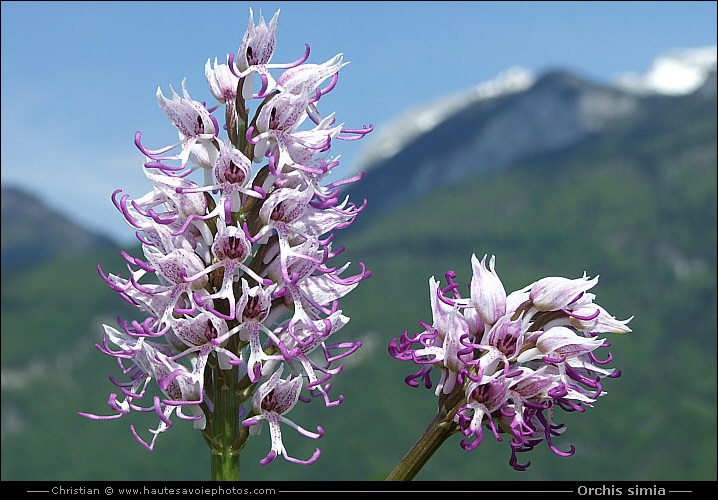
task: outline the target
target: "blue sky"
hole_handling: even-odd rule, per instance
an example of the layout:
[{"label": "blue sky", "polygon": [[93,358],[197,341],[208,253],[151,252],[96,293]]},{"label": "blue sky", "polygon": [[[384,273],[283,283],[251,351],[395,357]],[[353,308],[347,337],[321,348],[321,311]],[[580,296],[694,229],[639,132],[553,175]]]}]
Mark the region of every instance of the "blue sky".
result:
[{"label": "blue sky", "polygon": [[[338,86],[319,103],[322,113],[336,112],[338,120],[354,127],[372,123],[378,128],[406,109],[494,78],[509,67],[521,66],[538,73],[558,66],[603,83],[620,73],[645,71],[656,56],[672,49],[716,45],[716,2],[72,2],[1,2],[1,51],[2,183],[24,187],[79,222],[125,243],[135,237],[109,199],[113,190],[120,187],[134,198],[150,190],[141,170],[141,156],[132,144],[135,131],[143,131],[143,144],[154,148],[176,141],[176,133],[159,108],[154,94],[159,85],[167,96],[170,84],[179,91],[183,77],[194,100],[213,102],[203,73],[207,58],[222,60],[237,49],[248,22],[249,7],[269,19],[277,9],[281,9],[274,62],[291,62],[300,57],[307,42],[311,48],[310,62],[321,63],[342,51],[350,64],[341,70]],[[353,159],[367,142],[337,142],[334,152],[342,154],[342,171],[348,173]]]}]

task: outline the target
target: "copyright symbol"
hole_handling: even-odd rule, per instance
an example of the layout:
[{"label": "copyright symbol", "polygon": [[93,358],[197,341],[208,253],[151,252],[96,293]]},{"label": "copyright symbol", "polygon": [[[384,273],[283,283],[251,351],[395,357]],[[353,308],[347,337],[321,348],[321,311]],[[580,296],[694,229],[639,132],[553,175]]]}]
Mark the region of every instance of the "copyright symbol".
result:
[{"label": "copyright symbol", "polygon": [[109,486],[105,488],[105,493],[108,497],[109,496],[113,494],[113,490],[111,486],[110,488]]}]

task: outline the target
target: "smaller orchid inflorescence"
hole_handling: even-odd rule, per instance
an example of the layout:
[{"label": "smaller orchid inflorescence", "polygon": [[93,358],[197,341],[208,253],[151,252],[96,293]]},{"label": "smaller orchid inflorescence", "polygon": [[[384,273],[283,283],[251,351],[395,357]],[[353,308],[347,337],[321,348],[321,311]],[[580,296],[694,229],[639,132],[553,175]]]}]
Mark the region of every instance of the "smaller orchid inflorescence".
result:
[{"label": "smaller orchid inflorescence", "polygon": [[507,295],[502,283],[495,271],[494,256],[487,262],[472,256],[472,277],[467,298],[461,296],[454,271],[446,272],[447,284],[443,287],[432,277],[429,282],[433,324],[419,322],[424,330],[411,337],[407,332],[391,341],[388,352],[396,359],[411,361],[420,366],[419,370],[405,379],[410,386],[432,388],[431,372],[440,371],[440,378],[434,392],[439,398],[439,414],[435,422],[443,423],[444,439],[453,432],[461,432],[466,437],[459,442],[465,450],[473,450],[481,443],[485,426],[501,442],[503,434],[510,436],[511,455],[508,463],[516,470],[525,470],[531,463],[520,464],[516,453],[529,451],[544,440],[555,453],[562,456],[573,455],[575,448],[563,452],[553,444],[552,438],[565,430],[562,424],[554,424],[555,409],[582,412],[603,394],[601,380],[606,377],[618,377],[620,372],[604,367],[611,359],[610,354],[600,361],[594,354],[595,350],[611,345],[596,336],[607,333],[626,333],[631,331],[626,324],[631,320],[618,321],[594,301],[595,295],[587,292],[598,283],[598,277],[571,279],[550,276]]},{"label": "smaller orchid inflorescence", "polygon": [[[96,347],[116,359],[129,381],[110,380],[120,389],[109,397],[110,416],[80,414],[95,419],[117,419],[134,411],[155,412],[160,420],[148,443],[131,425],[131,432],[142,445],[152,451],[158,436],[173,426],[172,413],[201,429],[214,454],[238,454],[249,435],[257,433],[266,419],[270,429],[271,450],[261,463],[266,465],[279,455],[292,462],[315,463],[319,450],[306,460],[292,458],[283,447],[280,422],[311,438],[321,438],[323,430],[307,431],[286,417],[297,402],[319,397],[328,407],[340,404],[343,396],[330,396],[331,378],[343,368],[335,363],[359,349],[361,342],[330,342],[330,338],[348,322],[337,302],[371,274],[360,263],[357,270],[349,271],[350,262],[335,266],[330,263],[344,248],[333,246],[333,232],[351,225],[362,208],[339,196],[340,188],[362,176],[321,185],[338,161],[328,153],[334,139],[355,140],[371,132],[371,126],[353,130],[335,123],[334,114],[321,115],[316,105],[336,85],[339,70],[345,65],[341,53],[323,64],[307,64],[309,45],[300,60],[289,64],[272,64],[278,11],[267,25],[262,15],[256,26],[250,9],[249,25],[236,55],[227,56],[227,64],[206,63],[205,74],[216,105],[209,107],[191,98],[183,80],[181,97],[173,90],[169,99],[158,89],[159,106],[180,135],[178,142],[156,150],[146,148],[138,131],[134,143],[145,156],[144,171],[153,189],[135,200],[117,190],[111,198],[141,242],[144,260],[122,253],[127,262],[128,276],[100,273],[111,289],[149,316],[142,320],[118,320],[118,327],[105,325],[104,341]],[[211,113],[224,107],[224,127]],[[192,172],[203,172],[201,185],[190,179]],[[282,70],[276,79],[269,70]],[[154,380],[159,390],[149,387]]]}]

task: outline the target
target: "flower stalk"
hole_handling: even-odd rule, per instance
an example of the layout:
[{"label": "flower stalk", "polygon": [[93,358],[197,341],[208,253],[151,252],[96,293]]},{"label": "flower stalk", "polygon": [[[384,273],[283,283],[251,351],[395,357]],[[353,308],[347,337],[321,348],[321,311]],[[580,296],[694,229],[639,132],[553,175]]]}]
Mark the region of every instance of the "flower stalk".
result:
[{"label": "flower stalk", "polygon": [[391,473],[387,476],[386,481],[408,481],[412,480],[444,442],[452,435],[461,429],[454,420],[457,412],[466,402],[463,396],[463,391],[457,386],[448,394],[442,394],[439,399],[439,408],[436,416],[422,434],[407,452]]},{"label": "flower stalk", "polygon": [[240,477],[240,449],[235,448],[240,428],[240,420],[241,402],[236,392],[238,373],[238,367],[232,367],[214,386],[214,409],[212,421],[213,433],[216,441],[211,450],[211,480],[216,481],[238,481]]},{"label": "flower stalk", "polygon": [[407,452],[402,459],[387,477],[385,481],[411,481],[426,464],[433,455],[449,437],[460,430],[459,426],[453,421],[456,412],[466,401],[458,401],[450,411],[446,411],[446,407],[442,406],[436,416],[418,439]]},{"label": "flower stalk", "polygon": [[448,438],[458,430],[458,426],[450,419],[445,416],[438,414],[397,465],[391,473],[387,476],[386,481],[408,481],[412,480],[428,461],[431,457]]}]

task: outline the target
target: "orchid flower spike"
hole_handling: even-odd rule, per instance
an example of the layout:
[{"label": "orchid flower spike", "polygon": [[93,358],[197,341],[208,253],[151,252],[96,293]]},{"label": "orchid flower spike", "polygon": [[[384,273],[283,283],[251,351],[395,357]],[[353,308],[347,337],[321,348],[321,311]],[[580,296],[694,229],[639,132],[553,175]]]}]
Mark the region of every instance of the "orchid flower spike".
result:
[{"label": "orchid flower spike", "polygon": [[[336,233],[352,224],[365,205],[353,205],[340,191],[363,176],[325,183],[327,177],[340,161],[331,151],[332,141],[346,131],[330,112],[322,119],[318,107],[320,98],[337,86],[339,69],[345,65],[342,53],[322,64],[307,64],[309,46],[298,60],[285,64],[272,63],[279,10],[267,23],[261,13],[257,25],[250,8],[249,24],[236,54],[228,54],[226,64],[207,59],[204,70],[212,106],[191,97],[184,78],[180,94],[170,85],[169,96],[158,87],[155,98],[179,140],[152,150],[144,145],[141,132],[135,133],[135,145],[145,157],[142,170],[150,185],[147,193],[134,199],[117,188],[111,195],[112,202],[138,237],[141,258],[121,251],[127,269],[126,274],[98,272],[107,285],[142,315],[138,320],[117,318],[118,328],[107,326],[97,350],[116,359],[126,380],[110,379],[118,389],[108,398],[109,415],[79,412],[91,420],[132,419],[136,412],[151,412],[160,420],[148,437],[131,423],[130,432],[145,449],[154,450],[158,436],[170,430],[176,418],[192,421],[212,449],[212,477],[238,474],[237,454],[266,420],[270,429],[271,450],[260,462],[265,466],[281,455],[288,461],[310,465],[320,457],[319,448],[306,459],[292,458],[284,447],[281,430],[287,426],[312,439],[321,438],[324,430],[307,431],[288,417],[298,401],[321,396],[327,409],[341,404],[344,396],[328,396],[344,366],[336,363],[358,352],[361,342],[338,338],[349,319],[339,303],[371,274],[360,261],[355,272],[341,257],[344,248],[335,244]],[[262,87],[255,93],[252,78],[258,74]],[[453,352],[463,347],[451,336]],[[456,362],[452,353],[446,363]]]},{"label": "orchid flower spike", "polygon": [[612,357],[596,356],[598,350],[609,345],[597,334],[629,332],[628,320],[618,321],[594,301],[596,295],[586,292],[597,284],[598,279],[553,277],[545,278],[507,295],[495,269],[495,258],[479,260],[472,254],[471,261],[473,273],[467,298],[461,297],[453,271],[446,272],[448,283],[444,288],[432,278],[430,285],[431,308],[434,320],[432,325],[421,323],[427,329],[413,336],[405,333],[389,343],[389,353],[396,359],[415,362],[419,370],[405,378],[408,385],[418,388],[420,380],[427,389],[433,386],[431,374],[440,371],[435,394],[439,400],[439,407],[448,420],[442,423],[466,436],[459,444],[466,450],[473,450],[482,442],[484,426],[501,442],[503,433],[511,438],[509,463],[515,470],[525,470],[530,463],[520,464],[516,454],[529,451],[543,441],[559,456],[571,456],[576,449],[561,450],[551,441],[563,426],[553,422],[557,410],[585,412],[603,394],[602,379],[619,377],[620,372],[605,366]]}]

